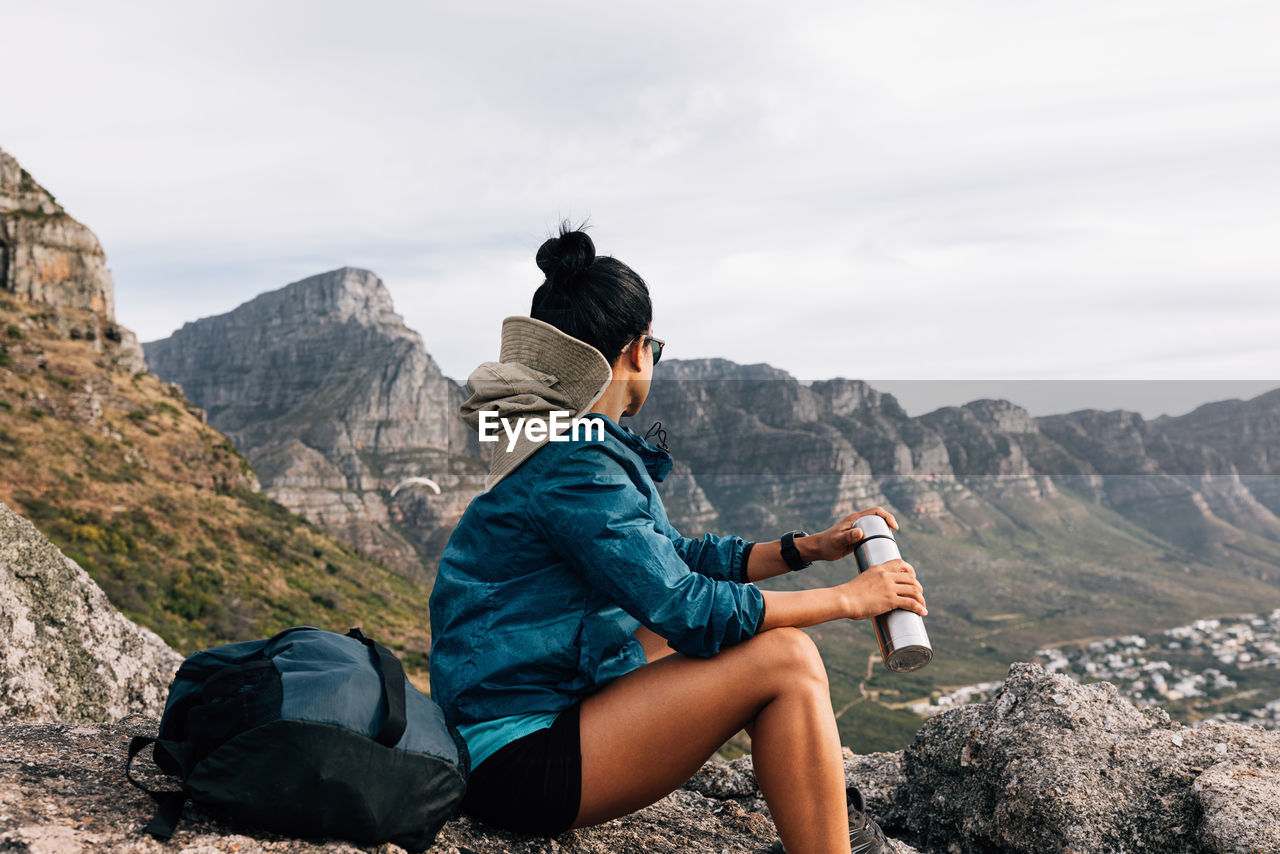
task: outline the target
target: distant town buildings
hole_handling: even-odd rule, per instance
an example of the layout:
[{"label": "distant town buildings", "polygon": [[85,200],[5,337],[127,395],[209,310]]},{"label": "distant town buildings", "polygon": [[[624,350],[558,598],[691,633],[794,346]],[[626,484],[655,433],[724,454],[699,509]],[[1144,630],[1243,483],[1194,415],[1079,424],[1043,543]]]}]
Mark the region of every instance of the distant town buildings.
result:
[{"label": "distant town buildings", "polygon": [[[1280,729],[1280,608],[1265,614],[1247,614],[1225,619],[1200,620],[1149,637],[1135,634],[1104,639],[1073,647],[1040,649],[1035,653],[1047,671],[1062,673],[1082,682],[1109,681],[1116,685],[1122,695],[1141,705],[1159,705],[1169,710],[1172,716],[1193,724],[1214,720],[1232,720]],[[1001,682],[987,682],[955,689],[930,700],[910,704],[911,711],[926,716],[990,698],[1001,687]]]}]

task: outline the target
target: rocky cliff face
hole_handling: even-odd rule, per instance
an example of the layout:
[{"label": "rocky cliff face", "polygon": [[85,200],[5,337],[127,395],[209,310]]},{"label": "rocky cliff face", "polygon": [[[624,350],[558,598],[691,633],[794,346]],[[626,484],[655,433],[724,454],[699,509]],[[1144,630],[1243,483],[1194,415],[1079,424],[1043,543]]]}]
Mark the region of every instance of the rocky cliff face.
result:
[{"label": "rocky cliff face", "polygon": [[[227,434],[252,462],[267,494],[364,552],[414,578],[425,578],[424,568],[444,546],[440,535],[455,522],[476,490],[471,477],[483,474],[478,441],[456,415],[464,392],[441,373],[418,337],[395,312],[386,286],[370,271],[345,268],[314,276],[260,296],[226,314],[188,323],[167,339],[144,344],[148,364],[160,377],[180,385],[189,398],[207,411],[210,423]],[[394,490],[408,478],[426,478],[440,487],[439,492],[419,480]]]},{"label": "rocky cliff face", "polygon": [[778,517],[831,520],[857,507],[880,503],[951,534],[994,524],[989,502],[1036,502],[1060,498],[1060,490],[1113,510],[1164,539],[1203,557],[1220,557],[1231,547],[1262,558],[1251,569],[1261,576],[1280,580],[1280,453],[1280,389],[1252,400],[1209,404],[1187,415],[1146,421],[1134,412],[1088,410],[1036,419],[1008,400],[981,400],[909,418],[893,398],[857,381],[837,379],[803,385],[777,368],[708,359],[661,362],[640,420],[665,422],[673,453],[688,465],[692,484],[708,499],[720,521],[745,535],[773,536],[783,522]]},{"label": "rocky cliff face", "polygon": [[135,713],[157,716],[163,711],[167,687],[183,658],[153,633],[122,616],[82,568],[66,557],[27,521],[0,503],[0,636],[5,640],[0,655],[0,721],[37,720],[75,723],[116,721]]},{"label": "rocky cliff face", "polygon": [[7,293],[18,299],[56,309],[73,309],[91,312],[100,322],[76,326],[77,333],[97,344],[98,351],[110,351],[119,364],[133,371],[146,370],[141,350],[133,333],[115,323],[114,284],[105,264],[105,254],[95,234],[70,216],[56,201],[13,157],[0,149],[0,294]]}]

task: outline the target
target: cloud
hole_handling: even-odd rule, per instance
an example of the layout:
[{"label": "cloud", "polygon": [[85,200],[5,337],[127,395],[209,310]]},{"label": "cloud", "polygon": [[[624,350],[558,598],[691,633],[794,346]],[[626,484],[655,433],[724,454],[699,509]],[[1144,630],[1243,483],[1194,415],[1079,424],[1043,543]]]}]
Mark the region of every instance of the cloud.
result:
[{"label": "cloud", "polygon": [[532,253],[559,218],[590,215],[599,248],[633,265],[653,288],[656,325],[676,356],[716,356],[778,365],[803,378],[1258,377],[1274,371],[1276,351],[1259,342],[1280,316],[1271,225],[1280,211],[1280,63],[1270,45],[1280,8],[1266,3],[1124,2],[1090,6],[1000,2],[612,4],[372,4],[231,2],[215,4],[131,4],[126,11],[89,4],[4,5],[10,67],[40,70],[6,95],[0,141],[102,238],[116,278],[120,319],[147,340],[302,276],[348,264],[375,269],[447,373],[458,377],[494,354],[500,317],[525,312],[538,279]]}]

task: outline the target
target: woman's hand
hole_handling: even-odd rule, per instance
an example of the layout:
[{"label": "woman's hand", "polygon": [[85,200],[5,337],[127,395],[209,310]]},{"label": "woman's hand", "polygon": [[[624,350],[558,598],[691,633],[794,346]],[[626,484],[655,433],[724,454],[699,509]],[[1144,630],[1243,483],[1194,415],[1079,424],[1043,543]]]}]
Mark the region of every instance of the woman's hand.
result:
[{"label": "woman's hand", "polygon": [[899,527],[894,517],[887,511],[877,506],[867,510],[856,512],[845,517],[827,530],[795,540],[796,547],[800,552],[802,558],[809,561],[823,560],[832,562],[850,555],[864,535],[861,529],[854,527],[853,523],[862,516],[876,515],[881,516],[892,529],[897,530]]},{"label": "woman's hand", "polygon": [[894,559],[874,566],[849,581],[835,586],[787,591],[761,590],[765,602],[764,619],[760,631],[782,626],[803,627],[838,619],[865,619],[899,608],[925,616],[927,611],[922,589],[915,576],[914,568],[901,559]]},{"label": "woman's hand", "polygon": [[899,558],[872,566],[851,580],[837,587],[845,596],[847,616],[852,619],[865,619],[896,609],[908,610],[923,616],[928,615],[922,587],[916,578],[913,566]]}]

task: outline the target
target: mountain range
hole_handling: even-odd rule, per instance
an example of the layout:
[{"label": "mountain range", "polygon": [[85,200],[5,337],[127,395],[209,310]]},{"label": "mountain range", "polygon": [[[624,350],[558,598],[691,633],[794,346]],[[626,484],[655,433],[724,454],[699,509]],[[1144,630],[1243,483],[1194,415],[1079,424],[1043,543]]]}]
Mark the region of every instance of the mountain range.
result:
[{"label": "mountain range", "polygon": [[[937,657],[931,667],[903,677],[882,669],[868,627],[847,622],[810,628],[833,672],[833,693],[846,740],[858,749],[899,746],[920,722],[905,705],[942,689],[998,677],[1009,663],[1051,643],[1172,626],[1205,616],[1280,606],[1280,390],[1249,400],[1211,403],[1183,416],[1148,420],[1133,412],[1088,410],[1037,418],[1008,400],[980,400],[912,417],[893,398],[862,381],[840,378],[804,384],[772,365],[671,359],[659,363],[644,409],[625,423],[641,435],[660,421],[676,464],[660,489],[674,524],[689,537],[709,531],[769,540],[792,528],[819,531],[849,513],[881,504],[899,515],[902,550],[927,585]],[[455,418],[465,387],[442,376],[420,338],[406,330],[382,282],[369,272],[345,268],[307,278],[251,300],[225,315],[190,322],[169,338],[143,345],[152,371],[179,385],[251,459],[268,494],[353,545],[385,560],[379,538],[411,544],[402,554],[428,578],[457,517],[482,486],[483,455]],[[780,589],[835,583],[857,571],[851,559],[765,582]],[[397,483],[417,475],[441,487],[393,491]],[[389,429],[398,418],[414,420],[421,429]],[[325,512],[338,504],[360,512]]]}]

